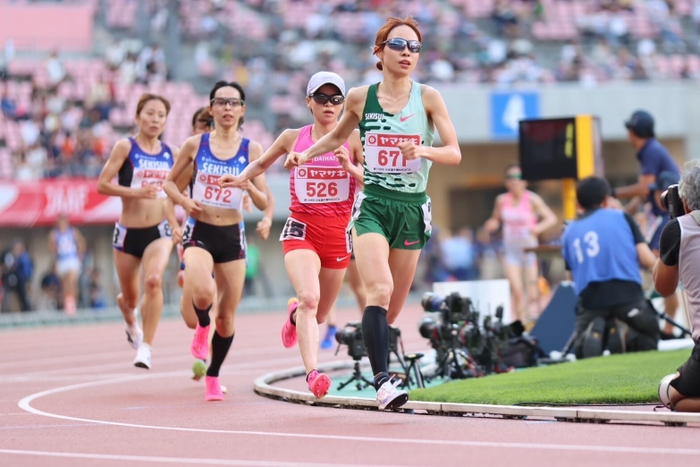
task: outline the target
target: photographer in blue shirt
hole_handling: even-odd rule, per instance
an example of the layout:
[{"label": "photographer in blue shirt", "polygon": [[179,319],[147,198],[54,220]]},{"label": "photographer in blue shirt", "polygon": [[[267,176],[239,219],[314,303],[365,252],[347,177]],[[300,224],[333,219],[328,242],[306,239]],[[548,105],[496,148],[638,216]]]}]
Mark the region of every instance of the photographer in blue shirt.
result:
[{"label": "photographer in blue shirt", "polygon": [[584,358],[601,355],[604,349],[606,322],[615,318],[628,324],[630,328],[639,333],[634,350],[656,350],[659,337],[658,319],[645,299],[641,285],[640,264],[649,270],[653,268],[656,258],[647,245],[637,225],[630,215],[620,210],[607,208],[611,188],[607,181],[598,177],[590,177],[580,181],[576,191],[578,204],[583,213],[567,227],[564,233],[562,253],[573,278],[578,296],[575,349],[577,357]]}]

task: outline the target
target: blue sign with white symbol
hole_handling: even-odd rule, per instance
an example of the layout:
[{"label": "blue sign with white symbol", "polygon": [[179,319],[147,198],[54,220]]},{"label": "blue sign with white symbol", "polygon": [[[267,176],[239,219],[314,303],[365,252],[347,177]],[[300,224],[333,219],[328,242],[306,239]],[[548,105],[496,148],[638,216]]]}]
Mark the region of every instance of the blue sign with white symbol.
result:
[{"label": "blue sign with white symbol", "polygon": [[514,92],[495,92],[491,94],[491,132],[492,138],[502,140],[508,140],[517,139],[518,135],[519,121],[525,119],[540,118],[539,93],[535,92]]}]

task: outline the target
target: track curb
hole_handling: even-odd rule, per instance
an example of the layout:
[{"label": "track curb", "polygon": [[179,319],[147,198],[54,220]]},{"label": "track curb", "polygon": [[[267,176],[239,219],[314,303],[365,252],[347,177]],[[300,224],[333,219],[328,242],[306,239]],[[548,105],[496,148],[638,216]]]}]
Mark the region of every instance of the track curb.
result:
[{"label": "track curb", "polygon": [[[531,407],[499,405],[450,403],[410,401],[401,408],[410,413],[417,411],[425,412],[431,415],[451,415],[455,416],[474,415],[500,416],[507,419],[545,418],[560,421],[584,423],[630,422],[657,422],[669,426],[685,426],[689,423],[700,423],[700,413],[652,412],[625,410],[611,410],[570,407]],[[257,378],[254,383],[254,391],[259,395],[274,399],[297,403],[305,403],[310,405],[354,409],[378,410],[374,399],[355,397],[327,396],[320,400],[309,393],[273,386],[273,383],[293,378],[305,376],[305,367],[296,367],[290,369],[268,373]],[[338,361],[319,365],[319,371],[326,372],[353,368],[353,362]]]}]

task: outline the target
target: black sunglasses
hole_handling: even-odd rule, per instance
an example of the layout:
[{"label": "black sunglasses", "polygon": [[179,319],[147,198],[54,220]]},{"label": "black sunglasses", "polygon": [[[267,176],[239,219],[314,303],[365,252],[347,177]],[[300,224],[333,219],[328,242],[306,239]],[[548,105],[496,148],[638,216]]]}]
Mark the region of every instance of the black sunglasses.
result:
[{"label": "black sunglasses", "polygon": [[325,94],[319,93],[315,93],[310,95],[316,103],[320,105],[324,105],[330,101],[334,106],[341,105],[344,101],[344,96],[340,95],[334,95],[330,96]]},{"label": "black sunglasses", "polygon": [[217,106],[224,107],[228,104],[232,107],[241,106],[245,105],[243,100],[236,98],[227,98],[217,97],[213,99],[212,98],[211,103],[213,106]]},{"label": "black sunglasses", "polygon": [[420,53],[422,46],[421,42],[417,40],[408,40],[401,38],[394,38],[388,40],[381,43],[381,45],[387,45],[391,49],[397,51],[403,51],[407,46],[410,53]]}]

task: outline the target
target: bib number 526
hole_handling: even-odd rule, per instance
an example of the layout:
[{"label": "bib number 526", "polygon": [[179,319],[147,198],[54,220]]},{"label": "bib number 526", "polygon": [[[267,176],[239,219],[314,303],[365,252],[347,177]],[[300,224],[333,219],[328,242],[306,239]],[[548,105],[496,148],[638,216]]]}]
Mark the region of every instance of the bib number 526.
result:
[{"label": "bib number 526", "polygon": [[306,187],[306,193],[307,197],[312,198],[319,198],[334,197],[338,195],[338,186],[337,182],[307,182]]}]

